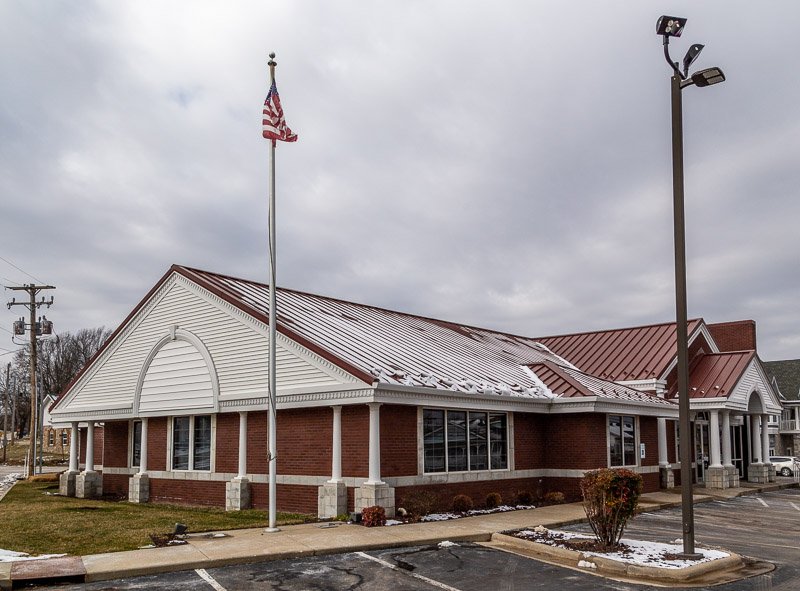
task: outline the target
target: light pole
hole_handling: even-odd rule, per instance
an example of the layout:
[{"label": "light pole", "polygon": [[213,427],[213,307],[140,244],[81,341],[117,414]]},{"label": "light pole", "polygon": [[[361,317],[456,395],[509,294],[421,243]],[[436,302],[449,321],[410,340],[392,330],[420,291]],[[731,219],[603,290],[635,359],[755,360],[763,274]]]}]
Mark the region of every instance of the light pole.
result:
[{"label": "light pole", "polygon": [[698,44],[692,45],[683,60],[683,73],[679,68],[679,64],[671,59],[669,53],[669,37],[680,37],[686,22],[686,18],[663,16],[657,20],[657,34],[663,37],[664,57],[672,70],[671,83],[674,237],[675,265],[677,365],[678,379],[680,450],[683,538],[683,557],[688,558],[701,558],[695,550],[692,486],[692,449],[693,438],[691,432],[688,384],[688,348],[685,241],[682,109],[682,89],[692,85],[704,87],[726,80],[719,67],[699,71],[690,76],[687,71],[705,46]]}]

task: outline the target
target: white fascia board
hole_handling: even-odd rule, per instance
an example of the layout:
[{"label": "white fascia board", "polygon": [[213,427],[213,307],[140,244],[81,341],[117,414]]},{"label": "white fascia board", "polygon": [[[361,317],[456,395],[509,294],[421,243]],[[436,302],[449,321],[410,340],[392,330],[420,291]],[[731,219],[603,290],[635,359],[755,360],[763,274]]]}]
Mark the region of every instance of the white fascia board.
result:
[{"label": "white fascia board", "polygon": [[451,408],[456,407],[471,410],[489,410],[525,412],[548,413],[553,399],[543,399],[485,394],[471,394],[457,391],[422,387],[412,387],[384,384],[378,384],[375,389],[375,401],[393,404],[399,404],[419,406],[430,406]]},{"label": "white fascia board", "polygon": [[679,410],[677,405],[663,404],[651,404],[644,402],[598,398],[595,407],[595,412],[622,414],[628,414],[640,416],[651,416],[665,418],[678,418]]},{"label": "white fascia board", "polygon": [[732,402],[726,397],[719,397],[713,398],[690,399],[690,411],[700,411],[717,409],[718,410],[742,410],[739,406]]},{"label": "white fascia board", "polygon": [[661,379],[657,379],[617,381],[616,383],[631,388],[642,391],[661,393],[665,392],[666,388],[666,381]]}]

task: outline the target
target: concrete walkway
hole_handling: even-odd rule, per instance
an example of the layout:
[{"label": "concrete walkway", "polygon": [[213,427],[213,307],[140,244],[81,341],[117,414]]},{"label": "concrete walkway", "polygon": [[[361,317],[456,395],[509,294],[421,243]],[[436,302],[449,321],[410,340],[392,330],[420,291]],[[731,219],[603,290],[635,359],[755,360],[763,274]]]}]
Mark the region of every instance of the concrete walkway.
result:
[{"label": "concrete walkway", "polygon": [[[83,556],[22,562],[0,563],[0,589],[11,589],[12,581],[57,580],[84,580],[88,582],[176,571],[327,554],[433,544],[444,540],[486,542],[497,532],[540,525],[555,528],[584,521],[585,517],[581,503],[574,503],[478,516],[447,521],[372,528],[357,525],[316,523],[283,527],[278,533],[265,533],[263,528],[224,531],[224,537],[214,537],[210,534],[189,535],[186,545]],[[694,497],[695,503],[721,498],[728,498],[798,485],[793,483],[780,483],[765,485],[745,485],[739,488],[720,491],[697,488]],[[680,489],[673,492],[662,491],[643,495],[640,500],[641,512],[681,505]]]}]

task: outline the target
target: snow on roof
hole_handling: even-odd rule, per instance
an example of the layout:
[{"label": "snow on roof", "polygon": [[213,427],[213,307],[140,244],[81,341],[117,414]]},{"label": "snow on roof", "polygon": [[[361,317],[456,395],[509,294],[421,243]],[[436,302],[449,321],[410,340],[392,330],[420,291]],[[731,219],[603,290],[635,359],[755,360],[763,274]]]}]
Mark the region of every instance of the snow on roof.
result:
[{"label": "snow on roof", "polygon": [[[596,396],[665,404],[660,398],[582,373],[572,364],[535,339],[413,315],[282,288],[277,288],[278,330],[306,341],[340,362],[344,368],[354,368],[383,384],[471,393],[546,399],[563,396]],[[269,298],[267,285],[174,265],[173,269],[263,320],[268,316]],[[553,368],[580,386],[565,394],[548,383]],[[550,370],[540,377],[535,369],[546,365]]]}]

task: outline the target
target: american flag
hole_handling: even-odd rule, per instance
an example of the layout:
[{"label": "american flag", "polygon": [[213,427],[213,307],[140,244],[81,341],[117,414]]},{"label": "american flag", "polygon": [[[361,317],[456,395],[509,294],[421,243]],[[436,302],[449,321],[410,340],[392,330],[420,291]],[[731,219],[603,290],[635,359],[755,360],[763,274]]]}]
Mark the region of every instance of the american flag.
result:
[{"label": "american flag", "polygon": [[292,132],[286,124],[275,81],[273,80],[264,104],[263,115],[263,137],[267,139],[271,139],[273,143],[277,140],[289,142],[293,142],[297,140],[298,136]]}]

